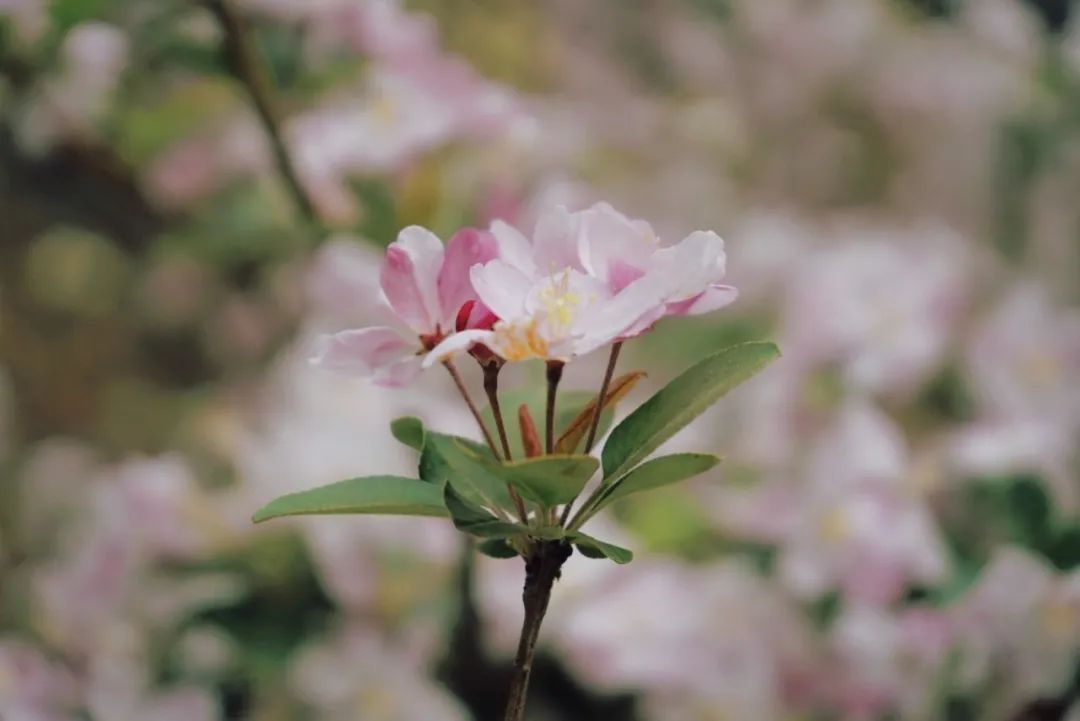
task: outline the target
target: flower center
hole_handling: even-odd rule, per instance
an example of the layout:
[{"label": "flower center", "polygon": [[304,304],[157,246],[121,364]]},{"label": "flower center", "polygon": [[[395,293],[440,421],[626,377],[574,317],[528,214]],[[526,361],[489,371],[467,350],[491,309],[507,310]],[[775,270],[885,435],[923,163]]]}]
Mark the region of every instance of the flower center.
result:
[{"label": "flower center", "polygon": [[570,288],[570,270],[566,269],[553,279],[551,283],[541,288],[538,294],[538,299],[545,312],[550,323],[559,328],[564,329],[572,325],[578,314],[582,301],[581,296]]},{"label": "flower center", "polygon": [[516,362],[531,358],[546,358],[549,352],[549,345],[546,339],[541,336],[538,329],[538,323],[536,319],[531,319],[514,323],[508,322],[500,322],[494,326],[496,351],[507,361]]}]

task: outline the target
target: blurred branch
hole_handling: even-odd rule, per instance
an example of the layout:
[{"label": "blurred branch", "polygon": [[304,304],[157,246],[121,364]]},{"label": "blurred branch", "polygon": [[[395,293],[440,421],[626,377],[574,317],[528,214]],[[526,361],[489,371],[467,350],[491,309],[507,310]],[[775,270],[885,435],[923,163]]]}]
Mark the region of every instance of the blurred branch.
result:
[{"label": "blurred branch", "polygon": [[311,228],[319,229],[321,224],[313,203],[304,188],[283,136],[281,125],[281,117],[273,99],[273,87],[265,65],[251,39],[244,19],[234,11],[227,0],[205,0],[205,4],[217,20],[223,32],[223,50],[228,68],[244,87],[252,102],[270,142],[277,167],[301,215]]}]

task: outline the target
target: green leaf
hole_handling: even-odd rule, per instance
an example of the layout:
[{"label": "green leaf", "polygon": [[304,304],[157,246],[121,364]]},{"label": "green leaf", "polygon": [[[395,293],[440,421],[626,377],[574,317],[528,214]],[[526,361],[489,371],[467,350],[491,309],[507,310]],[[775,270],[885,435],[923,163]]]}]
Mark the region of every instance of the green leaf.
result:
[{"label": "green leaf", "polygon": [[572,532],[567,536],[585,557],[597,559],[606,558],[611,560],[618,564],[627,564],[633,560],[633,552],[627,549],[597,539],[581,532]]},{"label": "green leaf", "polygon": [[505,480],[490,470],[495,462],[487,448],[468,439],[427,431],[420,462],[420,475],[423,480],[438,485],[450,483],[461,497],[475,505],[496,508],[510,508],[510,500]]},{"label": "green leaf", "polygon": [[[526,404],[542,435],[546,416],[546,392],[544,388],[535,387],[528,389],[500,392],[500,405],[513,457],[518,460],[525,457],[518,417],[518,407],[522,404]],[[595,393],[587,391],[569,391],[558,393],[555,417],[556,439],[562,429],[568,428],[594,398]],[[614,412],[609,410],[602,414],[598,434],[598,438],[609,428],[614,418]],[[493,413],[489,405],[481,413],[487,426],[494,434],[496,427]]]},{"label": "green leaf", "polygon": [[665,456],[651,460],[637,467],[620,480],[610,485],[602,494],[589,515],[593,514],[613,502],[629,495],[680,482],[686,480],[709,470],[720,462],[720,458],[712,454],[685,453]]},{"label": "green leaf", "polygon": [[730,390],[751,377],[780,355],[774,343],[751,342],[734,346],[704,359],[683,373],[634,411],[616,427],[605,446],[602,455],[605,478],[614,480],[623,476]]},{"label": "green leaf", "polygon": [[505,539],[500,539],[495,538],[485,540],[477,544],[477,551],[492,558],[502,559],[513,558],[519,555],[517,550]]},{"label": "green leaf", "polygon": [[391,424],[391,432],[395,439],[418,452],[422,452],[424,443],[425,431],[421,420],[412,416],[406,416],[394,420]]},{"label": "green leaf", "polygon": [[373,514],[439,516],[444,517],[448,515],[440,489],[420,480],[394,476],[375,476],[352,479],[280,497],[260,509],[252,518],[255,523],[284,516],[320,514]]},{"label": "green leaf", "polygon": [[469,534],[484,538],[496,538],[503,539],[527,533],[529,529],[521,525],[500,519],[490,512],[462,498],[455,490],[452,484],[447,484],[443,490],[444,502],[456,528]]},{"label": "green leaf", "polygon": [[501,464],[494,461],[486,462],[492,472],[498,475],[517,489],[523,497],[536,502],[547,508],[570,502],[577,497],[599,466],[597,459],[591,456],[575,455],[571,456],[547,456]]}]

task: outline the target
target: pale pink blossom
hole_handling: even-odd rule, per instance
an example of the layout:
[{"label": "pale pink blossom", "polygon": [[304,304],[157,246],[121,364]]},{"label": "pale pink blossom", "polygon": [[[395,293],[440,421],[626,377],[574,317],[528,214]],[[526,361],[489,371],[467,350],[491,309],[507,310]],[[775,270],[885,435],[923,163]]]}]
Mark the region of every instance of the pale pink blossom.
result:
[{"label": "pale pink blossom", "polygon": [[813,255],[799,274],[786,299],[784,327],[780,344],[790,362],[814,368],[837,364],[846,384],[853,389],[882,394],[912,393],[936,371],[965,305],[967,278],[962,241],[950,230],[932,225],[907,231],[851,227],[844,230],[844,242]]},{"label": "pale pink blossom", "polygon": [[96,139],[100,134],[100,125],[106,117],[128,61],[129,43],[127,36],[117,27],[103,22],[84,22],[69,31],[62,42],[59,70],[41,84],[35,97],[24,110],[16,129],[20,143],[31,152],[45,152],[62,139]]},{"label": "pale pink blossom", "polygon": [[952,448],[957,469],[963,473],[988,476],[1002,473],[1040,472],[1059,507],[1071,514],[1080,511],[1080,492],[1075,481],[1076,437],[1080,429],[1080,392],[1075,381],[1080,371],[1080,315],[1074,311],[1055,310],[1042,290],[1028,283],[1013,289],[977,329],[968,348],[967,363],[978,414],[976,421],[955,435]]},{"label": "pale pink blossom", "polygon": [[858,401],[847,404],[834,428],[818,443],[810,460],[808,475],[801,488],[787,487],[796,496],[799,512],[788,515],[790,527],[784,532],[779,567],[780,579],[801,597],[816,598],[836,588],[849,600],[875,605],[886,604],[898,599],[911,582],[929,584],[941,581],[947,570],[945,548],[935,522],[912,479],[914,469],[899,430],[878,410]]},{"label": "pale pink blossom", "polygon": [[[640,558],[634,565],[610,574],[593,574],[584,594],[580,590],[565,603],[560,604],[550,622],[550,636],[577,676],[609,691],[641,689],[652,719],[693,719],[745,714],[756,719],[783,719],[797,696],[808,665],[811,640],[795,606],[744,564],[732,561],[693,568],[667,560],[661,563]],[[660,611],[678,608],[678,613]]]},{"label": "pale pink blossom", "polygon": [[1080,650],[1080,572],[1059,573],[1043,559],[1021,548],[1003,547],[996,552],[977,582],[951,611],[963,648],[958,678],[962,687],[977,689],[994,682],[996,703],[992,720],[1011,718],[1026,702],[1058,694],[1067,686]]},{"label": "pale pink blossom", "polygon": [[142,180],[153,200],[166,208],[183,208],[203,200],[240,179],[259,174],[271,167],[269,146],[263,133],[254,118],[244,114],[217,127],[179,140],[160,153],[142,172]]},{"label": "pale pink blossom", "polygon": [[890,713],[904,719],[922,719],[931,717],[937,710],[936,685],[944,672],[954,643],[955,632],[949,614],[935,609],[916,607],[894,612],[878,607],[857,605],[845,609],[830,629],[829,640],[831,665],[822,680],[823,695],[830,706],[844,712],[844,719],[869,721]]},{"label": "pale pink blossom", "polygon": [[34,646],[13,636],[0,637],[0,717],[7,721],[73,721],[78,717],[77,686],[74,677],[68,670],[48,659]]},{"label": "pale pink blossom", "polygon": [[38,42],[50,28],[51,22],[48,4],[45,0],[0,0],[0,17],[4,17],[12,28],[12,39],[23,45],[28,45]]},{"label": "pale pink blossom", "polygon": [[429,719],[441,721],[465,721],[469,716],[456,699],[428,676],[426,661],[407,647],[394,643],[369,628],[355,626],[337,631],[331,638],[312,641],[302,648],[290,670],[289,685],[295,697],[314,708],[322,721],[349,721],[360,718],[376,721],[403,721],[415,719]]},{"label": "pale pink blossom", "polygon": [[383,257],[373,245],[356,236],[338,234],[327,239],[313,255],[303,282],[305,300],[309,303],[311,313],[319,320],[343,326],[367,324],[375,320],[392,321],[394,316],[392,311],[380,304],[373,308],[372,298],[378,298],[381,293],[380,280],[380,267]]},{"label": "pale pink blossom", "polygon": [[471,270],[472,283],[480,300],[500,319],[491,330],[477,330],[450,339],[434,351],[428,363],[462,349],[470,343],[481,343],[510,362],[535,358],[566,361],[592,351],[608,343],[640,334],[665,315],[686,315],[710,312],[735,300],[736,290],[719,282],[725,271],[723,240],[709,231],[696,231],[674,245],[664,246],[646,222],[628,218],[602,202],[578,213],[559,206],[540,217],[531,240],[511,226],[498,220],[490,227],[500,249],[499,258]]},{"label": "pale pink blossom", "polygon": [[[445,246],[433,233],[415,225],[401,231],[397,240],[388,247],[380,271],[382,298],[408,333],[384,325],[344,331],[325,337],[313,362],[328,369],[349,375],[371,377],[377,384],[389,387],[402,387],[413,381],[421,369],[425,353],[430,360],[441,356],[429,352],[448,339],[469,337],[467,330],[488,325],[494,320],[478,299],[469,275],[469,268],[496,258],[499,251],[495,238],[487,232],[467,228],[457,232]],[[462,350],[472,345],[470,340],[462,345]]]}]

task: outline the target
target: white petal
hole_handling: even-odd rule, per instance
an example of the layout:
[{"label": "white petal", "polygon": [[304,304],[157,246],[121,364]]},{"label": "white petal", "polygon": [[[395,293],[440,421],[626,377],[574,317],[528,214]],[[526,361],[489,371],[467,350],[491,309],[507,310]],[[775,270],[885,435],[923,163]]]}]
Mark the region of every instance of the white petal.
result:
[{"label": "white petal", "polygon": [[672,302],[689,299],[702,293],[710,286],[718,283],[723,279],[726,268],[726,259],[723,240],[716,234],[710,231],[695,231],[675,245],[658,251],[655,256],[654,269],[668,277],[673,283],[668,300]]},{"label": "white petal", "polygon": [[535,275],[536,267],[533,257],[533,250],[531,244],[522,233],[512,226],[500,220],[496,220],[491,223],[490,231],[495,237],[498,246],[499,258],[528,276]]},{"label": "white petal", "polygon": [[734,302],[738,296],[738,290],[733,286],[721,284],[717,284],[709,287],[697,297],[684,303],[684,307],[673,308],[675,315],[699,315],[709,313],[721,309]]},{"label": "white petal", "polygon": [[575,327],[575,331],[581,334],[582,338],[578,345],[579,353],[586,353],[617,338],[636,324],[639,319],[656,312],[657,308],[663,304],[672,283],[667,277],[658,273],[650,273],[634,282],[610,299],[599,301],[590,308],[581,321]]},{"label": "white petal", "polygon": [[429,352],[423,361],[423,367],[427,368],[437,362],[441,362],[460,352],[464,352],[477,343],[490,344],[494,336],[493,332],[489,330],[467,330],[450,335]]},{"label": "white petal", "polygon": [[525,312],[526,299],[533,284],[531,278],[519,269],[503,260],[495,260],[481,266],[473,266],[470,275],[473,287],[481,301],[500,319],[507,320],[521,317]]},{"label": "white petal", "polygon": [[554,273],[567,268],[581,270],[578,248],[578,228],[580,224],[580,217],[576,214],[570,214],[564,206],[557,206],[539,217],[534,233],[533,242],[533,257],[540,273]]}]

